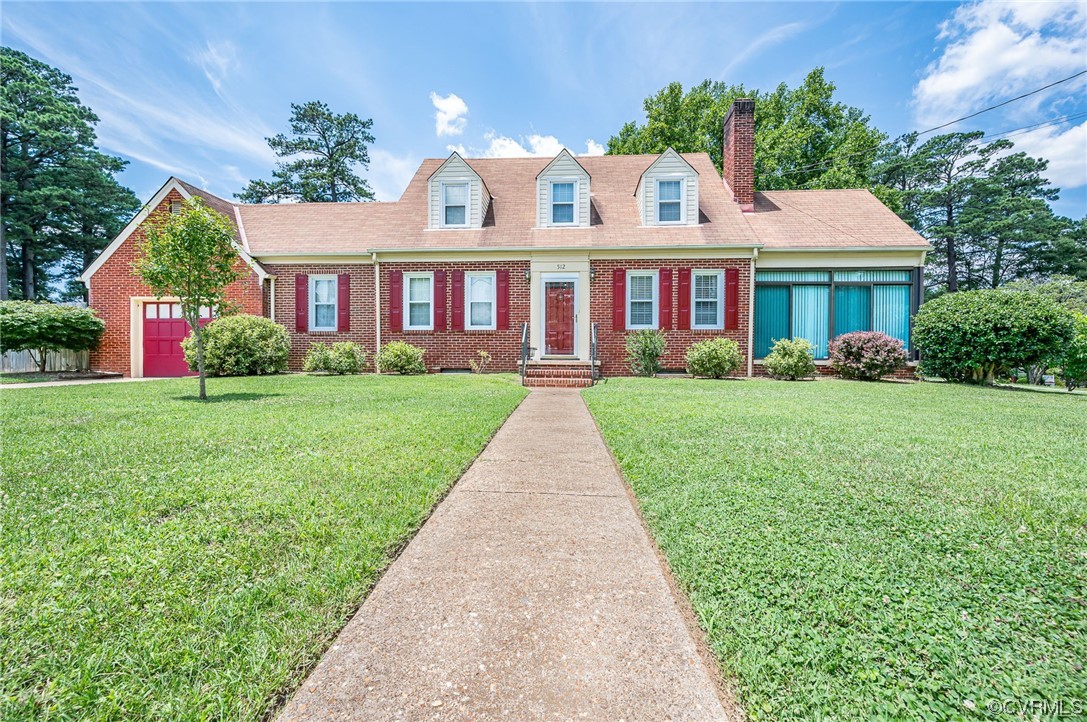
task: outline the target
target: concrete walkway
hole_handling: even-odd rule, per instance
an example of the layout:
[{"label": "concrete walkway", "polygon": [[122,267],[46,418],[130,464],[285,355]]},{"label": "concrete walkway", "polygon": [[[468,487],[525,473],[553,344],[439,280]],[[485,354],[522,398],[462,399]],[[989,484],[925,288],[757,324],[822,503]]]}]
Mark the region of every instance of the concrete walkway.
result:
[{"label": "concrete walkway", "polygon": [[389,570],[282,713],[281,720],[717,720],[728,719],[710,671],[702,661],[653,548],[580,394],[572,390],[536,390],[524,401]]},{"label": "concrete walkway", "polygon": [[42,388],[64,386],[74,386],[85,385],[153,381],[168,380],[164,378],[154,377],[133,378],[117,376],[119,377],[88,379],[78,379],[42,382],[30,382],[6,384],[0,384],[0,390],[10,390],[30,388]]}]

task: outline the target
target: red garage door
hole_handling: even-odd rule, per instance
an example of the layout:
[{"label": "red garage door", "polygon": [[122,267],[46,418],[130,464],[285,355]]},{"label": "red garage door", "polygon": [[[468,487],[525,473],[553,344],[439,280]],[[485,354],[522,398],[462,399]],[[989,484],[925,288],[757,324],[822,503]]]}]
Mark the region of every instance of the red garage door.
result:
[{"label": "red garage door", "polygon": [[[147,377],[173,377],[190,375],[180,343],[190,332],[189,324],[181,317],[181,307],[179,303],[148,302],[144,304],[143,333],[143,375]],[[210,315],[205,309],[201,314],[201,325],[210,320]]]}]

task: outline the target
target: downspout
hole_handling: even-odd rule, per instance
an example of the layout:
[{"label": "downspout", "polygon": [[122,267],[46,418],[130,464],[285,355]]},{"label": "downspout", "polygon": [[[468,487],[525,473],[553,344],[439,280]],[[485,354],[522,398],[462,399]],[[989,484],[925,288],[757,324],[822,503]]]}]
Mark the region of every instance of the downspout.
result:
[{"label": "downspout", "polygon": [[380,281],[380,272],[378,258],[378,254],[372,251],[372,261],[374,268],[375,300],[375,346],[374,363],[375,373],[381,373],[379,362],[379,354],[381,347],[381,320],[380,297],[381,290]]},{"label": "downspout", "polygon": [[276,275],[269,275],[268,277],[270,282],[269,293],[269,301],[270,305],[269,316],[274,323],[276,319],[276,297],[275,293],[276,285]]},{"label": "downspout", "polygon": [[758,254],[758,247],[752,250],[752,257],[750,262],[749,299],[749,313],[748,324],[749,328],[748,339],[747,377],[753,377],[753,353],[754,326],[755,284],[756,265]]}]

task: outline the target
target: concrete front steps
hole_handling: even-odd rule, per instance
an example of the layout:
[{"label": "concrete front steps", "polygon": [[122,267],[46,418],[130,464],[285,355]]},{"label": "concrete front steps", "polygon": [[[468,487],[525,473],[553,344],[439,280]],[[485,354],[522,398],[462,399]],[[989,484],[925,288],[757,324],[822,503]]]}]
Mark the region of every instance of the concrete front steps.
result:
[{"label": "concrete front steps", "polygon": [[545,361],[529,362],[525,370],[524,383],[525,387],[550,387],[579,388],[592,386],[593,382],[592,366],[588,362],[580,361]]}]

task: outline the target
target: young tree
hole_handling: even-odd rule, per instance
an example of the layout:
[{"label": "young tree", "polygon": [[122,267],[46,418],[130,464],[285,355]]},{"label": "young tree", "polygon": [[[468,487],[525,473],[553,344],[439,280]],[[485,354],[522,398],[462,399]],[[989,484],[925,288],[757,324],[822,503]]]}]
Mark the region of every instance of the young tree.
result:
[{"label": "young tree", "polygon": [[772,93],[707,80],[685,92],[681,84],[675,81],[645,101],[646,123],[627,122],[607,143],[608,154],[633,154],[660,153],[670,146],[680,152],[708,152],[719,170],[722,165],[722,123],[735,98],[755,98],[755,187],[761,190],[815,188],[851,188],[868,186],[871,166],[885,135],[870,125],[869,117],[859,109],[833,100],[835,85],[825,79],[823,68],[815,68],[795,90],[781,83]]},{"label": "young tree", "polygon": [[201,307],[221,309],[227,307],[226,287],[244,274],[244,264],[234,244],[235,228],[226,217],[210,208],[198,196],[185,201],[180,213],[158,215],[148,224],[146,238],[133,268],[157,296],[175,296],[179,299],[183,317],[189,324],[196,341],[199,381],[199,399],[206,400],[206,379],[202,330],[199,321]]},{"label": "young tree", "polygon": [[373,144],[372,119],[363,120],[353,113],[338,115],[333,113],[325,103],[314,101],[300,105],[292,103],[291,135],[279,134],[266,140],[279,158],[298,158],[278,162],[271,181],[253,180],[236,197],[248,203],[275,203],[284,200],[307,202],[329,202],[372,200],[374,196],[368,182],[355,173],[356,165],[366,169],[369,163],[368,145]]},{"label": "young tree", "polygon": [[[77,250],[69,247],[70,229],[83,224],[84,217],[116,213],[111,225],[134,214],[140,206],[134,195],[117,183],[114,176],[125,166],[122,160],[102,154],[95,147],[94,125],[98,119],[89,108],[81,104],[69,76],[23,53],[5,47],[0,49],[0,151],[3,170],[0,190],[0,299],[9,294],[30,300],[49,297],[52,266]],[[103,249],[110,239],[100,234],[94,239],[95,251]],[[96,181],[88,186],[88,174],[95,174]],[[115,200],[103,204],[104,196]]]}]

